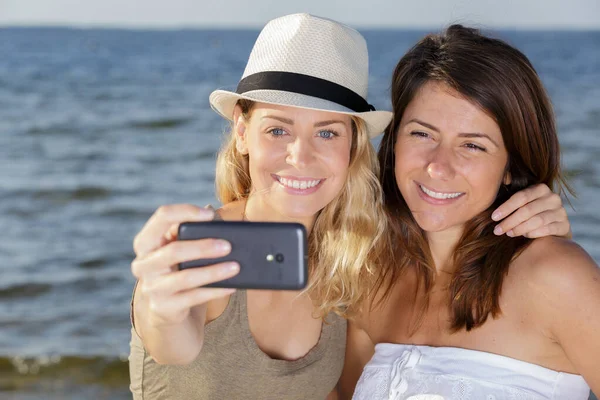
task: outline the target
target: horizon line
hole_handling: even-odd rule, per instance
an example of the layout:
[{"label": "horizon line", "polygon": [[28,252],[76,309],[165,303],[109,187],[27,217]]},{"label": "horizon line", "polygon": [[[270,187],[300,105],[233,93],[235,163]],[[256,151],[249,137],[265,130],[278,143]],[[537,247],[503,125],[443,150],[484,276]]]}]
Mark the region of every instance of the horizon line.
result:
[{"label": "horizon line", "polygon": [[[170,31],[193,30],[261,30],[265,25],[253,24],[166,24],[161,25],[153,24],[94,23],[41,22],[35,23],[7,22],[0,22],[0,28],[37,29],[49,28],[83,30],[120,30],[143,31]],[[483,30],[507,30],[530,31],[589,31],[593,32],[600,31],[600,25],[596,26],[546,25],[533,26],[523,25],[490,25],[482,23],[470,23],[466,21],[456,21],[437,25],[406,25],[402,26],[387,24],[370,25],[348,24],[354,28],[365,30],[404,30],[409,31],[440,30],[457,23]]]}]

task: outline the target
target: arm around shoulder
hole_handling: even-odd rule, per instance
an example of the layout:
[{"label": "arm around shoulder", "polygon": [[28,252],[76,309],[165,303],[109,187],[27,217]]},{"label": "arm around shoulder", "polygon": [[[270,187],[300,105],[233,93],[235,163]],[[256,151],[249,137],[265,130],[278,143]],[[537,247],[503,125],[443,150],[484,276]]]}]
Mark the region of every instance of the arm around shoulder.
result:
[{"label": "arm around shoulder", "polygon": [[374,345],[367,332],[360,327],[355,321],[349,321],[348,324],[346,348],[344,367],[338,385],[338,398],[342,400],[351,399],[353,395],[356,385],[362,373],[363,369],[374,353]]},{"label": "arm around shoulder", "polygon": [[546,238],[542,246],[538,248],[540,255],[534,268],[530,286],[539,300],[538,308],[547,316],[552,337],[561,347],[577,372],[583,377],[594,392],[600,393],[600,369],[598,365],[600,357],[600,269],[594,261],[580,246],[566,239]]}]

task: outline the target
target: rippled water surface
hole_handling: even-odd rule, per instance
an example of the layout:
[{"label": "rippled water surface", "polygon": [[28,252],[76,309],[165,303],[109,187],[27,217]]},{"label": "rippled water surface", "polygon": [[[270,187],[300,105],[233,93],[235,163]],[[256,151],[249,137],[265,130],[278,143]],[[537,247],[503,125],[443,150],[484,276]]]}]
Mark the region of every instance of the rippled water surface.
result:
[{"label": "rippled water surface", "polygon": [[[164,203],[189,202],[201,205],[214,202],[213,181],[215,154],[226,124],[208,107],[208,94],[217,87],[234,88],[258,31],[144,31],[45,29],[0,29],[0,224],[6,234],[0,242],[0,393],[2,399],[128,398],[126,358],[129,338],[128,305],[133,282],[129,269],[133,237],[156,207]],[[540,73],[556,107],[565,166],[579,195],[570,213],[575,239],[600,263],[600,217],[598,213],[600,183],[600,32],[506,32],[497,34],[524,50]],[[389,108],[388,91],[392,68],[400,57],[424,32],[374,31],[365,33],[371,52],[370,102],[380,109]]]}]

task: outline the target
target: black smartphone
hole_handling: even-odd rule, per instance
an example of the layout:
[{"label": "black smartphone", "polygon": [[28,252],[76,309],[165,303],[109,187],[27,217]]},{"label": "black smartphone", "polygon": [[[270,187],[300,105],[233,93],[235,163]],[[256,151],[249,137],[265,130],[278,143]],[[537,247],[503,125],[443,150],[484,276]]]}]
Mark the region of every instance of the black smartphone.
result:
[{"label": "black smartphone", "polygon": [[178,269],[195,268],[227,261],[237,261],[240,266],[239,274],[231,278],[207,285],[207,287],[280,290],[298,290],[306,287],[308,271],[307,263],[308,259],[306,228],[301,224],[296,223],[247,222],[246,221],[210,221],[206,222],[188,222],[180,224],[178,234],[178,240],[194,240],[208,238],[224,239],[231,243],[232,249],[229,255],[220,258],[196,260],[180,263]]}]

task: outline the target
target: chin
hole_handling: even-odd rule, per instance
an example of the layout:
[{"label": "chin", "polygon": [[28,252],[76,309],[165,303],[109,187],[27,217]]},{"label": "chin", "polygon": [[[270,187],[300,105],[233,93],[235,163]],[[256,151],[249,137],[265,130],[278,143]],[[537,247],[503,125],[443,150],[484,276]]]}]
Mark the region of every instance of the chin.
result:
[{"label": "chin", "polygon": [[422,229],[426,232],[439,232],[447,229],[451,227],[450,223],[444,216],[437,213],[429,212],[413,212],[413,216],[418,225]]},{"label": "chin", "polygon": [[286,207],[280,208],[279,212],[283,215],[289,218],[297,219],[301,219],[312,218],[324,207],[320,207],[316,205],[299,205],[295,207]]},{"label": "chin", "polygon": [[275,203],[279,204],[278,211],[283,215],[289,218],[305,219],[314,217],[329,204],[334,200],[334,197],[329,198],[327,193],[316,193],[310,196],[295,196],[283,198]]},{"label": "chin", "polygon": [[429,233],[440,232],[454,229],[458,227],[463,227],[475,214],[468,211],[469,205],[464,203],[451,206],[434,206],[426,204],[419,199],[415,201],[406,202],[414,219],[421,229]]}]

